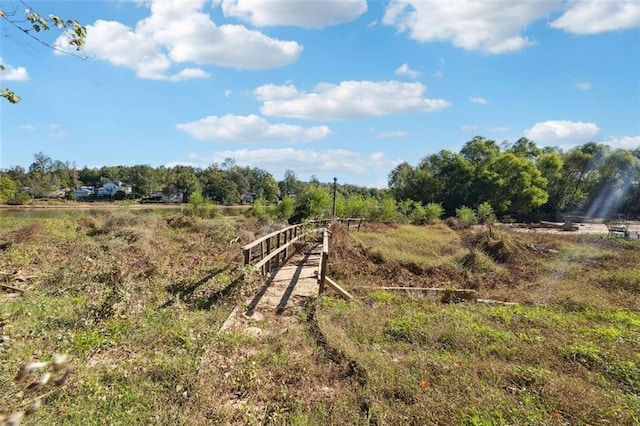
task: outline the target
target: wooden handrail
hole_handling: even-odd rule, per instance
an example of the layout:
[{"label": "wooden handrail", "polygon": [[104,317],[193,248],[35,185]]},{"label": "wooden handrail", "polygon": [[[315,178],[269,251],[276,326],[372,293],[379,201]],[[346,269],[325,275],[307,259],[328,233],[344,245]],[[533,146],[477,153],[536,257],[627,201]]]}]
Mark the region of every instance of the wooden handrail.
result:
[{"label": "wooden handrail", "polygon": [[292,229],[298,228],[303,224],[295,224],[297,225],[292,225],[273,232],[269,234],[259,238],[250,243],[243,246],[242,247],[243,250],[247,250],[252,248],[256,246],[266,240]]},{"label": "wooden handrail", "polygon": [[[328,253],[328,234],[327,225],[333,220],[329,219],[321,219],[288,226],[263,236],[243,246],[244,264],[249,265],[255,262],[254,267],[260,268],[263,275],[271,270],[272,260],[275,259],[275,267],[277,267],[290,256],[289,248],[303,236],[320,230],[324,231],[323,240],[323,251],[319,268],[318,278],[321,292],[324,290]],[[365,218],[334,219],[334,221],[346,222],[348,229],[352,221],[357,222],[358,230]],[[303,227],[316,225],[323,224],[322,228],[306,229],[303,235],[302,231]],[[259,250],[253,251],[251,250],[259,246]]]},{"label": "wooden handrail", "polygon": [[[275,259],[275,267],[278,267],[282,261],[286,260],[289,256],[289,248],[297,241],[304,236],[319,230],[316,228],[307,230],[303,234],[301,229],[309,223],[303,223],[286,227],[266,235],[248,244],[242,246],[244,257],[244,264],[249,265],[256,261],[253,267],[261,269],[261,273],[264,275],[271,270],[272,260]],[[252,248],[260,247],[257,253],[252,252]]]}]

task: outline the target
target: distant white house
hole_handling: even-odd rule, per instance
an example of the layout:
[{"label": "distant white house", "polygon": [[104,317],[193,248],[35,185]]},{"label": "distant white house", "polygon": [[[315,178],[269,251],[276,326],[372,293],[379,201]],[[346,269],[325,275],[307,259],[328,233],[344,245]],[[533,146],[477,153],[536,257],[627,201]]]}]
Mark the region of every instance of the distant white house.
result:
[{"label": "distant white house", "polygon": [[119,181],[115,181],[113,182],[109,182],[105,183],[102,187],[98,188],[97,195],[103,197],[110,197],[114,196],[117,192],[122,191],[126,195],[132,195],[132,186]]}]

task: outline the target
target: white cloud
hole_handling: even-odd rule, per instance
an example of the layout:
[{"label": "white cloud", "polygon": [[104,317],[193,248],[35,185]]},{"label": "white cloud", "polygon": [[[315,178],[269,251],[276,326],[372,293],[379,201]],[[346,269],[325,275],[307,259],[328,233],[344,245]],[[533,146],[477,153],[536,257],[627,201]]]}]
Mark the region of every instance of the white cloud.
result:
[{"label": "white cloud", "polygon": [[305,28],[318,28],[352,21],[367,11],[367,5],[366,0],[341,0],[337,1],[315,0],[272,0],[268,1],[262,0],[220,0],[224,16],[238,18],[259,27],[285,25],[299,26]]},{"label": "white cloud", "polygon": [[181,81],[189,79],[200,78],[209,78],[210,74],[199,68],[186,68],[168,78],[171,81]]},{"label": "white cloud", "polygon": [[6,68],[0,72],[0,81],[25,81],[29,79],[28,73],[25,67],[14,67],[4,62],[0,56],[0,65],[2,65]]},{"label": "white cloud", "polygon": [[410,69],[410,67],[405,63],[395,70],[395,74],[398,75],[405,75],[409,77],[409,78],[416,79],[420,74],[420,72],[415,70]]},{"label": "white cloud", "polygon": [[233,92],[232,90],[228,89],[224,91],[224,94],[225,98],[230,98],[232,96]]},{"label": "white cloud", "polygon": [[487,126],[486,131],[490,132],[497,133],[507,132],[511,130],[510,127],[506,126],[496,126],[492,127],[488,127]]},{"label": "white cloud", "polygon": [[[181,63],[209,64],[233,68],[254,70],[271,68],[289,64],[298,59],[303,47],[294,41],[281,41],[238,25],[216,25],[208,14],[202,11],[208,2],[204,0],[155,0],[150,3],[151,14],[131,28],[119,22],[98,20],[92,25],[87,25],[87,37],[84,48],[86,54],[111,63],[133,69],[140,78],[175,81],[191,78],[205,78],[209,74],[198,68],[187,68],[171,75],[172,68]],[[56,39],[56,47],[61,50],[69,50],[65,34]]]},{"label": "white cloud", "polygon": [[271,84],[267,84],[259,87],[254,91],[254,95],[259,101],[266,102],[273,100],[291,100],[297,98],[300,94],[295,86],[290,84],[284,85],[279,86]]},{"label": "white cloud", "polygon": [[371,129],[371,134],[376,137],[382,139],[391,138],[395,138],[404,137],[408,135],[408,131],[390,131]]},{"label": "white cloud", "polygon": [[229,114],[222,117],[209,116],[199,120],[187,123],[179,124],[175,127],[179,130],[187,133],[192,137],[199,140],[237,142],[281,141],[290,142],[306,142],[326,138],[332,131],[326,126],[322,126],[305,128],[301,126],[281,123],[277,124],[271,124],[263,118],[256,115],[239,116]]},{"label": "white cloud", "polygon": [[490,103],[485,99],[486,98],[481,97],[470,97],[469,99],[472,103],[482,105],[486,105]]},{"label": "white cloud", "polygon": [[478,130],[478,126],[476,125],[465,125],[461,126],[461,131],[466,133],[473,132]]},{"label": "white cloud", "polygon": [[608,145],[612,148],[617,149],[617,148],[624,149],[635,149],[640,148],[640,136],[624,136],[620,137],[608,137],[602,140],[601,143]]},{"label": "white cloud", "polygon": [[36,128],[37,127],[31,124],[26,124],[19,127],[22,129],[28,131],[34,131]]},{"label": "white cloud", "polygon": [[394,167],[400,161],[387,159],[383,153],[377,152],[369,154],[341,149],[334,149],[317,151],[311,150],[299,150],[291,148],[282,148],[278,149],[260,149],[252,150],[248,149],[221,151],[214,152],[212,156],[201,156],[193,153],[189,157],[191,161],[204,165],[223,162],[227,158],[234,158],[239,166],[245,165],[262,168],[268,170],[276,177],[284,175],[285,170],[293,168],[298,176],[325,173],[331,173],[349,175],[360,175],[370,172],[382,172],[386,173]]},{"label": "white cloud", "polygon": [[616,31],[640,27],[640,4],[637,0],[627,1],[619,0],[615,1],[607,0],[570,1],[568,10],[561,16],[550,24],[551,27],[564,30],[571,33],[578,34],[596,34],[609,31]]},{"label": "white cloud", "polygon": [[594,123],[577,122],[567,121],[545,121],[547,122],[537,123],[530,129],[525,130],[524,135],[528,138],[540,143],[552,143],[556,142],[565,143],[585,143],[593,140],[600,130],[598,126]]},{"label": "white cloud", "polygon": [[433,77],[439,79],[444,77],[444,73],[443,72],[438,70],[439,71],[434,72]]},{"label": "white cloud", "polygon": [[573,84],[577,89],[581,90],[586,91],[591,89],[591,85],[589,82],[585,81],[577,81]]},{"label": "white cloud", "polygon": [[455,46],[466,50],[479,51],[490,54],[498,54],[517,51],[532,45],[534,42],[520,33],[532,22],[549,14],[558,3],[557,1],[510,1],[444,0],[392,0],[387,7],[383,19],[383,24],[395,26],[399,32],[408,32],[411,38],[421,42],[450,41]]},{"label": "white cloud", "polygon": [[317,120],[337,120],[417,112],[429,112],[436,111],[449,107],[450,103],[441,99],[430,99],[421,97],[427,88],[420,83],[405,83],[394,81],[375,82],[369,81],[344,81],[338,84],[322,83],[316,85],[314,92],[305,93],[298,91],[293,85],[281,86],[270,85],[258,87],[253,94],[264,103],[260,110],[264,115]]}]

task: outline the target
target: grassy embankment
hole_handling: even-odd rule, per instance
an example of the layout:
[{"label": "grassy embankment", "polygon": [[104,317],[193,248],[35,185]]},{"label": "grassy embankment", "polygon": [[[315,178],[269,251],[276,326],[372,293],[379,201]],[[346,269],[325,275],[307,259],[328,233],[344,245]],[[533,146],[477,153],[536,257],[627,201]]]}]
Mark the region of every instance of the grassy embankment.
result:
[{"label": "grassy embankment", "polygon": [[[25,410],[38,395],[47,394],[40,409],[27,419],[36,424],[139,424],[149,422],[160,424],[184,423],[188,418],[188,407],[201,359],[207,346],[219,338],[217,330],[235,304],[240,289],[250,288],[253,278],[241,268],[241,250],[228,242],[238,234],[239,223],[227,219],[203,220],[194,217],[131,213],[125,211],[91,216],[63,215],[46,219],[34,218],[4,219],[0,233],[0,282],[24,289],[23,293],[0,290],[0,359],[0,412]],[[22,364],[35,360],[48,361],[54,353],[68,354],[70,374],[64,386],[58,387],[53,383],[64,371],[54,372],[50,383],[39,390],[23,392],[25,386],[40,376],[28,377],[22,385],[13,380]]]},{"label": "grassy embankment", "polygon": [[[325,298],[318,314],[328,341],[360,366],[367,374],[362,390],[373,409],[373,416],[384,424],[639,424],[640,416],[640,243],[600,236],[513,234],[502,231],[457,234],[444,226],[430,227],[402,227],[384,232],[362,232],[351,236],[360,243],[352,251],[356,256],[337,255],[335,274],[364,300],[364,304],[350,304]],[[523,303],[517,306],[492,306],[481,304],[439,304],[382,291],[362,292],[359,287],[382,284],[377,276],[396,276],[395,286],[438,285],[478,289],[479,296]],[[406,269],[423,272],[419,277],[406,273]],[[368,263],[364,253],[382,263]]]},{"label": "grassy embankment", "polygon": [[[25,409],[36,396],[47,393],[39,410],[26,418],[32,424],[524,424],[632,424],[640,419],[640,270],[640,245],[636,242],[593,236],[510,234],[504,231],[459,234],[443,226],[388,228],[351,234],[333,233],[341,248],[333,252],[330,275],[358,297],[352,304],[325,297],[301,310],[278,315],[267,313],[256,324],[263,330],[260,335],[216,331],[236,301],[255,290],[257,283],[241,268],[240,249],[228,243],[245,225],[225,219],[208,220],[122,213],[111,215],[4,223],[0,235],[0,269],[2,282],[26,289],[25,294],[0,292],[0,321],[3,339],[0,343],[0,410]],[[520,306],[490,306],[479,304],[443,304],[362,288],[382,285],[476,288],[480,297],[521,302]],[[13,379],[24,361],[49,359],[53,353],[69,353],[67,383],[24,393]]]}]

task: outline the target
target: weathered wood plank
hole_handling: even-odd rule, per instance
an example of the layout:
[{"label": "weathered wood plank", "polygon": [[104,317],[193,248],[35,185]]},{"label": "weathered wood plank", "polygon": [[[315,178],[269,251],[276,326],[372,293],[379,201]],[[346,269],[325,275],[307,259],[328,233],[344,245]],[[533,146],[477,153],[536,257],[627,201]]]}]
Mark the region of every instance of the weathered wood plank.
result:
[{"label": "weathered wood plank", "polygon": [[335,281],[328,277],[325,277],[325,281],[331,289],[339,294],[344,299],[349,301],[353,300],[353,296],[336,283]]}]

